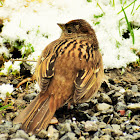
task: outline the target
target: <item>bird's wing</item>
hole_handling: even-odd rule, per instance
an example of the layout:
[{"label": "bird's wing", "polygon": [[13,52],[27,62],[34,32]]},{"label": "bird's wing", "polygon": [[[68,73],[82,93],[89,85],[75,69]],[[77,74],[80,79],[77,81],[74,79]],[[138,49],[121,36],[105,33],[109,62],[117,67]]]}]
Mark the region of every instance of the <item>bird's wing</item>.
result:
[{"label": "bird's wing", "polygon": [[97,74],[100,68],[95,69],[91,68],[90,70],[85,70],[87,69],[81,70],[79,71],[76,78],[74,82],[75,84],[74,100],[75,104],[77,102],[86,95],[86,94],[91,88],[95,83],[97,79]]},{"label": "bird's wing", "polygon": [[56,54],[53,50],[53,49],[58,41],[57,40],[51,43],[45,48],[40,57],[38,61],[38,63],[36,67],[35,76],[40,87],[41,91],[41,93],[46,92],[47,89],[51,79],[54,75],[54,65],[56,58]]}]

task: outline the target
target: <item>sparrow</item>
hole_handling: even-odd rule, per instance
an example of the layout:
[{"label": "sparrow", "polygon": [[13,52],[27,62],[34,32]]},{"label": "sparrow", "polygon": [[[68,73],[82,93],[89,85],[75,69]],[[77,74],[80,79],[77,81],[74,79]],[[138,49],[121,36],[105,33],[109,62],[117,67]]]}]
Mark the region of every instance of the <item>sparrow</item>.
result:
[{"label": "sparrow", "polygon": [[38,60],[34,76],[37,81],[41,91],[37,97],[15,118],[14,123],[22,123],[21,128],[28,133],[32,133],[36,134],[42,130],[42,129],[46,129],[57,109],[58,109],[67,103],[70,104],[76,104],[85,102],[90,101],[91,98],[95,96],[97,92],[100,87],[104,74],[102,58],[99,48],[98,42],[96,37],[95,32],[91,26],[88,22],[82,19],[78,19],[69,21],[65,24],[58,24],[62,31],[60,38],[50,43],[43,51]]}]

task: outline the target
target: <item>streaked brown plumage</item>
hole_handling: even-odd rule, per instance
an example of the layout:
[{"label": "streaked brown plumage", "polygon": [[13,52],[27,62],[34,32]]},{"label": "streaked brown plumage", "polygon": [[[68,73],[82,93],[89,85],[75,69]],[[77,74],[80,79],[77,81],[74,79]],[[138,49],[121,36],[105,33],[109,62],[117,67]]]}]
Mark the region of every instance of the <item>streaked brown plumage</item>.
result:
[{"label": "streaked brown plumage", "polygon": [[26,132],[38,133],[42,129],[46,129],[56,110],[63,106],[65,103],[69,103],[73,104],[82,103],[89,100],[93,97],[99,88],[103,77],[103,68],[102,57],[100,53],[97,39],[94,31],[91,27],[86,21],[81,19],[76,19],[78,20],[73,20],[65,24],[58,24],[62,30],[62,34],[61,34],[60,38],[54,41],[47,46],[42,53],[38,61],[35,74],[36,79],[40,87],[41,91],[39,95],[32,101],[30,105],[27,106],[15,120],[16,123],[21,121],[22,127]]}]

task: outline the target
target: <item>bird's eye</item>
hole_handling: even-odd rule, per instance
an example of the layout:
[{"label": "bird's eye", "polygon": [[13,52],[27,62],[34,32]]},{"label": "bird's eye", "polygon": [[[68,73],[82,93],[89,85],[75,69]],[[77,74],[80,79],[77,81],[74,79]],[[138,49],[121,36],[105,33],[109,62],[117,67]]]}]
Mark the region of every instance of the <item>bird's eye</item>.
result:
[{"label": "bird's eye", "polygon": [[69,29],[67,30],[69,34],[72,33],[71,29]]}]

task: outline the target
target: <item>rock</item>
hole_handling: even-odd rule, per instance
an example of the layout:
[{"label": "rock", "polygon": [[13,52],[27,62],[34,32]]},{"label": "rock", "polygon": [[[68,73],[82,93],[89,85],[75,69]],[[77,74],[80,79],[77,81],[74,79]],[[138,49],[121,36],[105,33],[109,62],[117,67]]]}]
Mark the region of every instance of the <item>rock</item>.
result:
[{"label": "rock", "polygon": [[35,137],[37,136],[33,135],[31,136],[30,136],[28,140],[37,140],[39,139]]},{"label": "rock", "polygon": [[0,126],[0,132],[1,134],[5,133],[9,133],[9,132],[12,127],[12,122],[8,121],[4,121]]},{"label": "rock", "polygon": [[101,136],[100,140],[111,140],[112,139],[110,135],[105,135]]},{"label": "rock", "polygon": [[32,100],[38,95],[36,93],[33,93],[25,95],[23,99],[28,102],[30,102],[30,100]]},{"label": "rock", "polygon": [[26,140],[23,138],[12,138],[14,139],[10,139],[13,140]]},{"label": "rock", "polygon": [[138,92],[138,86],[136,85],[132,85],[132,90],[131,88],[132,92]]},{"label": "rock", "polygon": [[8,138],[8,133],[4,133],[6,134],[0,134],[0,140],[7,140]]},{"label": "rock", "polygon": [[109,134],[110,135],[113,130],[110,124],[107,124],[105,128],[101,130],[106,134]]},{"label": "rock", "polygon": [[11,133],[11,134],[16,132],[21,126],[21,124],[14,124],[12,128],[9,129],[9,133]]},{"label": "rock", "polygon": [[111,127],[112,125],[114,135],[120,135],[118,136],[123,135],[123,133],[120,129],[120,125],[116,124],[112,124]]},{"label": "rock", "polygon": [[112,90],[106,93],[109,97],[110,96],[113,95],[115,92],[115,90]]},{"label": "rock", "polygon": [[78,104],[78,110],[87,110],[89,108],[89,104],[87,103],[81,103],[83,104]]},{"label": "rock", "polygon": [[133,125],[132,128],[134,132],[136,132],[140,131],[140,126]]},{"label": "rock", "polygon": [[105,134],[101,129],[97,129],[99,130],[94,134],[94,137],[98,137],[98,138]]},{"label": "rock", "polygon": [[99,111],[106,111],[110,109],[111,109],[111,105],[110,105],[106,103],[98,103],[96,106],[96,110]]},{"label": "rock", "polygon": [[126,129],[128,133],[129,131],[132,127],[132,125],[128,124],[126,124]]},{"label": "rock", "polygon": [[71,123],[71,127],[73,131],[74,130],[75,133],[80,136],[81,135],[81,131],[77,125],[76,123]]},{"label": "rock", "polygon": [[46,130],[42,129],[37,135],[39,138],[44,139],[48,137],[48,132]]},{"label": "rock", "polygon": [[111,125],[114,130],[120,130],[120,125],[116,124],[113,124]]},{"label": "rock", "polygon": [[85,131],[89,132],[90,131],[97,131],[98,129],[98,125],[93,121],[86,121],[85,124]]},{"label": "rock", "polygon": [[115,95],[114,93],[113,98],[117,98],[121,96],[123,94],[119,92],[115,92]]},{"label": "rock", "polygon": [[77,138],[76,138],[74,133],[70,132],[68,132],[68,133],[64,135],[64,136],[59,139],[61,140],[77,140]]},{"label": "rock", "polygon": [[90,136],[89,135],[89,133],[87,132],[83,132],[82,130],[82,135],[86,137]]},{"label": "rock", "polygon": [[16,135],[15,133],[15,138],[18,138],[29,139],[29,137],[27,133],[24,132],[26,131],[21,130],[17,130]]},{"label": "rock", "polygon": [[140,131],[139,133],[135,133],[133,134],[134,140],[139,140],[140,138]]},{"label": "rock", "polygon": [[124,131],[125,131],[125,123],[121,123],[120,126],[121,130]]},{"label": "rock", "polygon": [[59,138],[59,131],[54,128],[53,125],[50,125],[48,128],[48,132],[47,137],[48,135],[49,140],[58,140]]},{"label": "rock", "polygon": [[131,74],[132,73],[127,73],[123,78],[123,80],[127,82],[128,83],[133,83],[133,84],[137,83],[137,81],[136,77]]},{"label": "rock", "polygon": [[80,136],[78,140],[87,140],[82,136]]},{"label": "rock", "polygon": [[115,109],[117,110],[115,111],[124,110],[128,107],[124,104],[125,103],[120,102],[119,101],[116,105]]},{"label": "rock", "polygon": [[106,127],[107,124],[103,122],[99,122],[98,127],[99,128],[101,129]]},{"label": "rock", "polygon": [[140,103],[134,103],[136,104],[131,104],[127,106],[127,108],[133,111],[137,111],[140,110]]},{"label": "rock", "polygon": [[133,135],[127,134],[124,136],[125,140],[135,140]]},{"label": "rock", "polygon": [[92,121],[98,122],[98,118],[95,116],[93,116],[89,119]]},{"label": "rock", "polygon": [[95,137],[90,140],[100,140],[96,135]]},{"label": "rock", "polygon": [[140,101],[140,95],[137,91],[137,93],[132,92],[131,90],[127,90],[127,92],[125,94],[125,99],[126,103],[139,103]]},{"label": "rock", "polygon": [[103,102],[112,104],[112,100],[111,99],[107,94],[103,93],[101,93],[99,99],[98,98],[99,102]]},{"label": "rock", "polygon": [[57,128],[59,131],[60,135],[63,135],[68,132],[71,132],[71,127],[69,122],[66,122],[58,124]]},{"label": "rock", "polygon": [[113,130],[109,128],[106,128],[101,130],[106,134],[112,135],[110,134],[114,131]]}]

